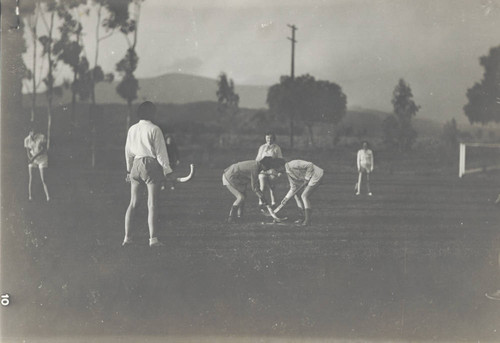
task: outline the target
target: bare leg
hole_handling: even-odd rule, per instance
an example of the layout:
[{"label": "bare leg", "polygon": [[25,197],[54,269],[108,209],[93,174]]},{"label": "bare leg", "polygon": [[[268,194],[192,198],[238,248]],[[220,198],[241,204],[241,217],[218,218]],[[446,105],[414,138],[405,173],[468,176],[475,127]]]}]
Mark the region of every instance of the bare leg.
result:
[{"label": "bare leg", "polygon": [[158,206],[160,191],[160,184],[147,184],[148,196],[148,223],[149,229],[150,239],[156,238],[156,228],[158,221]]},{"label": "bare leg", "polygon": [[140,189],[140,184],[135,182],[131,182],[131,197],[129,205],[126,212],[125,219],[125,235],[124,242],[126,242],[130,240],[131,225],[135,214],[135,212],[138,206],[139,195]]},{"label": "bare leg", "polygon": [[305,209],[311,209],[312,207],[309,198],[317,188],[318,183],[313,186],[306,186],[306,187],[301,196],[302,201]]},{"label": "bare leg", "polygon": [[294,197],[298,208],[302,210],[304,210],[304,205],[302,201],[301,197],[300,197],[297,195],[294,196]]},{"label": "bare leg", "polygon": [[[263,195],[265,190],[267,182],[267,175],[261,173],[261,174],[258,175],[260,190],[262,193]],[[262,201],[259,197],[259,205],[263,205]]]},{"label": "bare leg", "polygon": [[369,174],[367,171],[366,176],[366,180],[368,195],[371,195],[372,194],[370,188],[369,178]]},{"label": "bare leg", "polygon": [[271,180],[269,180],[269,188],[271,204],[273,207],[276,203],[276,202],[274,194],[274,185],[271,184]]},{"label": "bare leg", "polygon": [[28,190],[29,200],[32,200],[32,186],[33,172],[33,168],[31,167],[29,167],[29,177]]},{"label": "bare leg", "polygon": [[40,175],[44,190],[46,197],[47,202],[50,201],[49,190],[48,192],[48,187],[45,181],[45,167],[41,167],[43,168],[39,168]]},{"label": "bare leg", "polygon": [[363,173],[363,172],[360,171],[358,177],[357,191],[356,194],[359,195],[361,190],[362,177]]},{"label": "bare leg", "polygon": [[241,217],[241,213],[240,207],[241,209],[244,205],[245,198],[245,194],[241,192],[232,186],[232,185],[229,184],[225,186],[228,188],[228,189],[236,198],[232,206],[229,214],[229,218],[233,218],[235,214],[235,211],[239,213]]}]

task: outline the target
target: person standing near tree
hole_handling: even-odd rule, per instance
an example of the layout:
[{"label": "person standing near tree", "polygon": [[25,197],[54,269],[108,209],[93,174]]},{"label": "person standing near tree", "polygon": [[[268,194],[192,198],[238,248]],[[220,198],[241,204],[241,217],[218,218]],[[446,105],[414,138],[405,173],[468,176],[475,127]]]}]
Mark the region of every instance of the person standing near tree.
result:
[{"label": "person standing near tree", "polygon": [[172,172],[164,138],[160,128],[152,122],[156,117],[156,107],[151,101],[145,101],[137,108],[137,114],[139,122],[131,126],[128,132],[125,148],[125,152],[127,171],[126,181],[131,183],[131,199],[125,215],[125,236],[122,245],[127,245],[133,242],[130,235],[132,221],[139,203],[141,188],[146,185],[148,193],[148,209],[149,243],[150,247],[163,246],[156,236],[157,230],[158,207],[161,184],[165,181],[166,177]]},{"label": "person standing near tree", "polygon": [[45,172],[48,167],[48,155],[46,147],[46,139],[44,135],[40,133],[35,133],[34,129],[30,128],[29,134],[24,141],[24,147],[26,148],[28,159],[29,180],[28,189],[28,197],[31,202],[32,198],[32,188],[33,170],[38,168],[46,197],[46,201],[49,202],[50,200],[49,192],[47,184],[45,178]]},{"label": "person standing near tree", "polygon": [[362,145],[362,149],[359,150],[357,154],[357,163],[358,177],[358,181],[355,186],[356,195],[360,195],[361,188],[362,184],[363,175],[365,175],[367,188],[368,196],[373,196],[370,189],[369,178],[370,173],[373,171],[374,163],[373,153],[371,149],[369,149],[369,144],[367,141],[363,141]]}]

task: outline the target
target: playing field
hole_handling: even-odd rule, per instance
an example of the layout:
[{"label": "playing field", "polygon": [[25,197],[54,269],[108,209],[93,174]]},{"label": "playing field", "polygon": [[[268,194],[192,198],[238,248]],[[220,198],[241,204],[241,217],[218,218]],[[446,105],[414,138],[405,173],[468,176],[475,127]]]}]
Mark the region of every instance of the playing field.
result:
[{"label": "playing field", "polygon": [[[339,159],[313,161],[326,170],[324,185],[313,196],[313,226],[269,225],[270,219],[258,213],[256,196],[250,194],[244,223],[231,225],[224,222],[234,197],[221,185],[221,171],[230,161],[222,155],[213,166],[201,165],[193,181],[163,192],[160,239],[166,247],[152,249],[147,246],[146,207],[140,209],[136,226],[136,245],[122,248],[124,213],[129,200],[129,186],[124,183],[122,169],[105,167],[93,171],[74,165],[52,164],[48,183],[54,200],[45,204],[39,180],[35,178],[34,201],[27,202],[27,175],[25,161],[12,157],[4,157],[11,163],[2,165],[2,293],[10,293],[10,305],[2,308],[2,334],[5,341],[95,341],[118,341],[120,336],[127,336],[127,341],[235,342],[428,341],[500,341],[500,303],[486,299],[485,292],[500,288],[500,271],[497,264],[500,247],[500,208],[492,203],[499,191],[499,174],[475,175],[459,180],[455,173],[416,170],[408,163],[389,168],[384,162],[372,180],[373,197],[354,195],[355,174],[350,169],[352,160],[339,167]],[[279,214],[294,219],[296,206],[292,202]],[[284,178],[277,187],[280,200],[287,190]]]}]

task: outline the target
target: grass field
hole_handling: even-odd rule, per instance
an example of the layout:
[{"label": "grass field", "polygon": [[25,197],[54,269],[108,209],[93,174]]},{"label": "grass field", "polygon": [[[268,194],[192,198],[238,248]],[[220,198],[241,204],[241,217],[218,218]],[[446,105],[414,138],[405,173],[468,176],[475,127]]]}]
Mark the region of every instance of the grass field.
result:
[{"label": "grass field", "polygon": [[[488,300],[483,293],[500,288],[500,271],[497,264],[500,245],[500,208],[493,203],[500,189],[499,174],[473,175],[459,181],[454,167],[434,168],[423,160],[398,162],[381,160],[372,179],[373,197],[355,196],[353,190],[356,176],[346,156],[328,155],[308,157],[326,170],[325,183],[313,196],[314,212],[313,225],[306,228],[292,225],[266,225],[269,220],[258,212],[256,196],[250,195],[244,223],[231,225],[223,222],[234,198],[220,183],[221,171],[237,157],[221,153],[212,157],[213,163],[200,165],[195,180],[163,193],[160,238],[167,246],[153,250],[147,246],[146,208],[141,208],[136,225],[136,245],[122,248],[124,213],[129,200],[129,190],[120,165],[89,170],[69,159],[52,162],[48,180],[53,200],[45,204],[40,183],[36,178],[33,202],[27,202],[27,172],[24,157],[13,150],[2,156],[2,293],[10,293],[11,305],[1,308],[3,341],[49,342],[90,341],[268,342],[397,341],[500,341],[500,302]],[[295,215],[294,204],[290,203],[282,212],[292,219]],[[286,181],[281,179],[278,189],[280,200],[286,191]],[[241,160],[253,158],[254,151],[244,154]],[[192,155],[184,154],[186,164]]]}]

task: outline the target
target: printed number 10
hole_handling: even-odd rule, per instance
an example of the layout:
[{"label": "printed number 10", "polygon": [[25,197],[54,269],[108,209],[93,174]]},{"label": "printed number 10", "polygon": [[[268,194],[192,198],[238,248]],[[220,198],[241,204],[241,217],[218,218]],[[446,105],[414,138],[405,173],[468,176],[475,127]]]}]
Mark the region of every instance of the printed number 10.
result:
[{"label": "printed number 10", "polygon": [[3,306],[8,306],[10,303],[10,296],[7,292],[6,294],[2,294],[0,297],[1,298],[0,303]]}]

